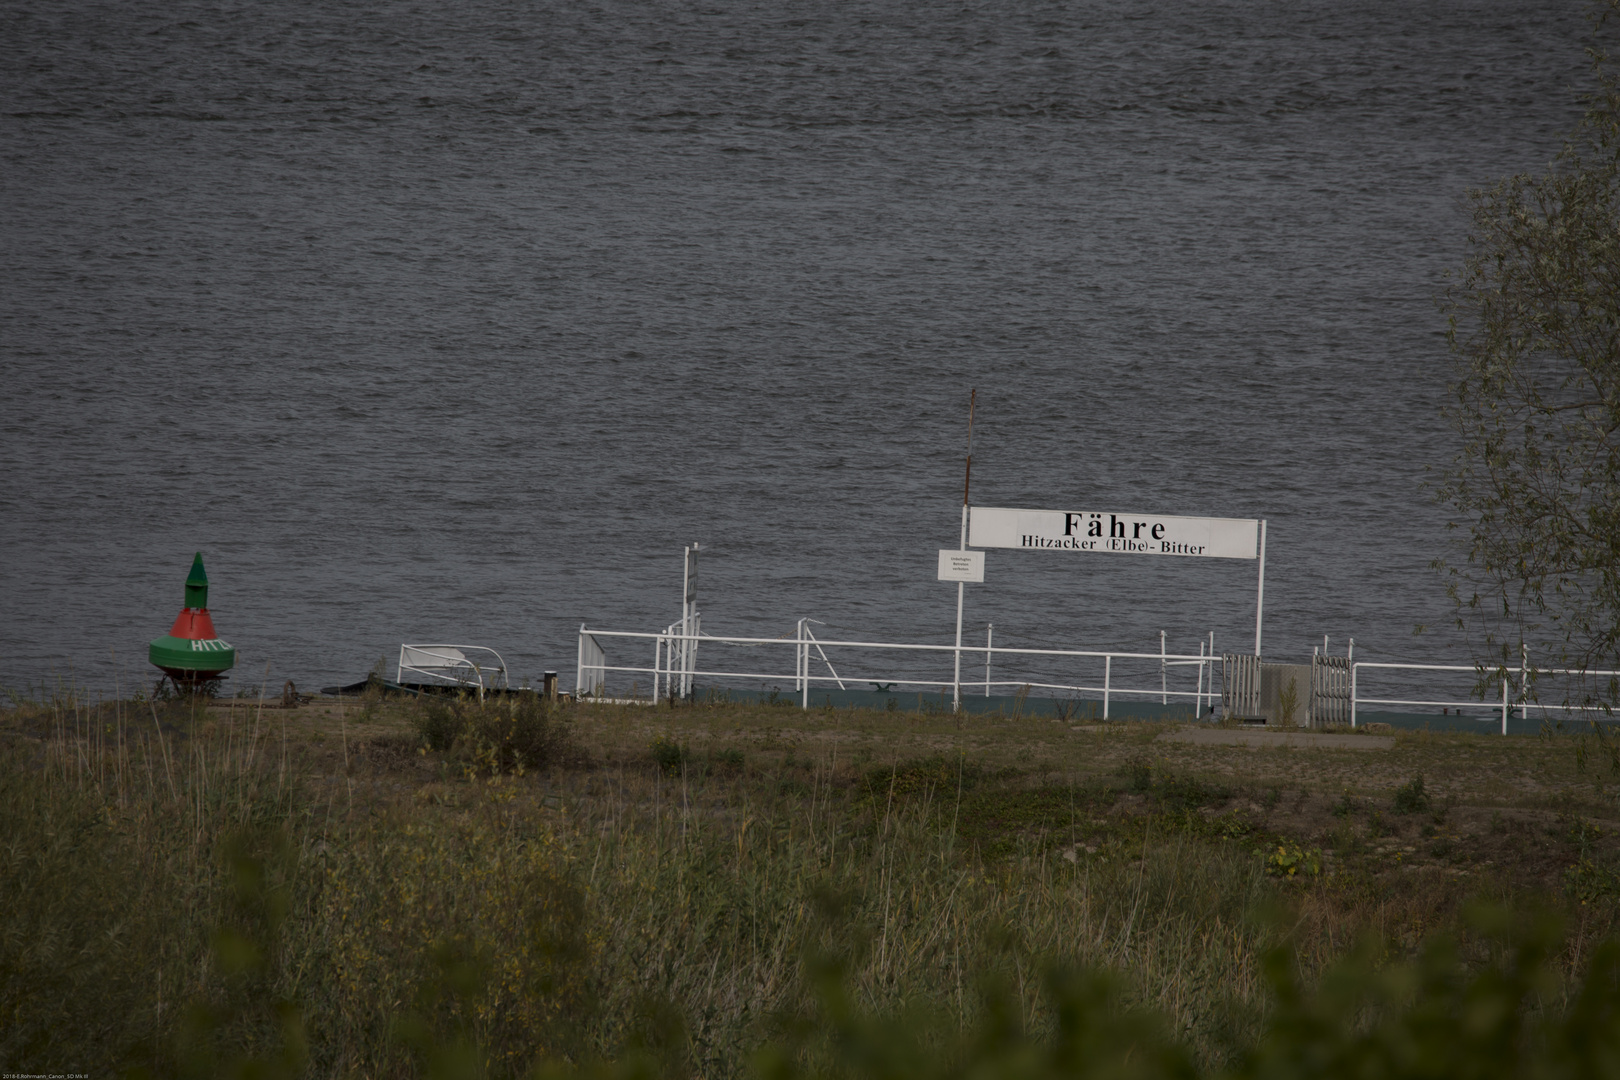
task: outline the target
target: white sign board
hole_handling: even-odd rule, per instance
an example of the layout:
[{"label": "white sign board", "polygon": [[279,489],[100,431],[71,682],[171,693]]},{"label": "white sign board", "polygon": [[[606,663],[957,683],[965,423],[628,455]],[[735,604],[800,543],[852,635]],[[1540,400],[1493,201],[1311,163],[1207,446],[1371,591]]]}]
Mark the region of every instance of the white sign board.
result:
[{"label": "white sign board", "polygon": [[984,579],[985,554],[981,551],[967,551],[943,549],[939,551],[938,572],[938,580],[949,581],[982,583]]},{"label": "white sign board", "polygon": [[1259,520],[1246,519],[1202,518],[1084,511],[1054,511],[971,507],[968,545],[975,547],[1125,553],[1172,556],[1253,559],[1258,558]]}]

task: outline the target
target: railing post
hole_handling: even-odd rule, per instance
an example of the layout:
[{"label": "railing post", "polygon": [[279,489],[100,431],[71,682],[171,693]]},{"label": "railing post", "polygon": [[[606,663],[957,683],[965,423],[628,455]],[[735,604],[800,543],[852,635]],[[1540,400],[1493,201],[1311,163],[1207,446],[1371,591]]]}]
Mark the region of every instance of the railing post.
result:
[{"label": "railing post", "polygon": [[576,703],[581,696],[581,691],[583,680],[583,648],[586,624],[582,623],[579,631],[577,651],[575,692]]},{"label": "railing post", "polygon": [[1109,716],[1111,677],[1111,653],[1105,656],[1105,669],[1103,711],[1103,719],[1108,720]]},{"label": "railing post", "polygon": [[1357,694],[1358,690],[1357,681],[1358,665],[1351,663],[1350,668],[1350,724],[1353,730],[1357,727]]},{"label": "railing post", "polygon": [[1528,719],[1528,695],[1530,686],[1527,643],[1521,641],[1520,694],[1519,695],[1521,718]]},{"label": "railing post", "polygon": [[1197,666],[1194,703],[1194,721],[1199,720],[1203,714],[1204,672],[1204,665],[1205,646],[1204,642],[1200,641],[1200,658]]},{"label": "railing post", "polygon": [[1168,705],[1167,686],[1166,643],[1166,631],[1161,629],[1160,633],[1161,645],[1161,705]]},{"label": "railing post", "polygon": [[1215,649],[1215,632],[1211,630],[1208,635],[1209,672],[1207,690],[1209,707],[1212,712],[1214,704],[1214,678],[1215,672],[1214,661],[1216,656]]},{"label": "railing post", "polygon": [[800,665],[802,696],[802,708],[808,711],[809,679],[809,647],[805,638],[806,630],[806,621],[802,618],[799,623],[799,641],[798,650],[800,654]]},{"label": "railing post", "polygon": [[651,702],[656,705],[659,699],[660,674],[663,640],[662,635],[655,638],[655,653],[653,669],[653,678],[651,694]]},{"label": "railing post", "polygon": [[987,623],[987,630],[985,673],[985,682],[984,697],[990,697],[993,630],[993,623]]},{"label": "railing post", "polygon": [[[959,713],[961,709],[961,654],[963,607],[965,592],[965,582],[958,580],[958,596],[953,673],[953,713]],[[967,508],[964,507],[964,516]]]},{"label": "railing post", "polygon": [[1502,694],[1501,717],[1501,734],[1505,737],[1508,733],[1509,691],[1507,668],[1505,663],[1502,670]]}]

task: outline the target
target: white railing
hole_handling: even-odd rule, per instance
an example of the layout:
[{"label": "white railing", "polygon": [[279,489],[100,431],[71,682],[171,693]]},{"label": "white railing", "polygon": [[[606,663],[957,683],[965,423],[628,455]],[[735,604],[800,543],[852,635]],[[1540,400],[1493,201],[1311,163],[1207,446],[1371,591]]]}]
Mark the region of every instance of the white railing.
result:
[{"label": "white railing", "polygon": [[[662,650],[655,648],[655,671],[659,669],[661,663],[667,686],[680,698],[690,696],[697,673],[696,660],[698,642],[702,638],[701,613],[693,612],[686,622],[671,624],[661,637],[669,644]],[[658,681],[655,673],[652,697],[658,699]]]},{"label": "white railing", "polygon": [[[1160,698],[1161,703],[1189,699],[1196,715],[1219,698],[1214,686],[1214,665],[1220,658],[1207,654],[1183,654],[1011,647],[937,645],[864,641],[824,640],[814,637],[807,619],[800,621],[793,635],[771,638],[680,633],[676,626],[659,633],[594,630],[581,626],[581,662],[575,690],[583,696],[605,697],[607,673],[647,677],[650,687],[649,701],[658,701],[663,693],[688,694],[696,678],[792,683],[803,708],[809,708],[813,684],[846,689],[846,683],[871,683],[882,688],[899,686],[953,691],[953,701],[959,704],[961,683],[954,679],[929,679],[891,673],[840,675],[831,663],[827,649],[909,655],[984,655],[988,667],[991,657],[1061,659],[1101,662],[1101,683],[1032,681],[1028,679],[976,680],[970,685],[983,687],[987,696],[991,687],[1050,690],[1101,695],[1103,719],[1109,718],[1112,699],[1122,697]],[[752,649],[793,649],[793,672],[697,667],[695,646],[699,644]],[[1156,686],[1128,686],[1115,683],[1114,664],[1118,661],[1158,662],[1161,676]],[[602,641],[653,643],[652,665],[608,664]],[[1165,672],[1169,667],[1197,667],[1196,688],[1170,690]],[[812,662],[818,655],[829,673],[820,676],[812,672]],[[591,653],[589,666],[582,658]]]},{"label": "white railing", "polygon": [[605,652],[582,622],[578,639],[578,658],[576,670],[575,697],[599,697],[604,693],[606,684]]},{"label": "white railing", "polygon": [[[683,633],[680,622],[658,633],[580,629],[580,660],[576,675],[576,695],[606,699],[608,673],[647,677],[650,695],[620,699],[653,702],[665,695],[688,697],[698,678],[785,684],[791,682],[802,707],[808,709],[813,688],[868,683],[885,690],[896,687],[953,692],[953,704],[959,708],[964,684],[957,679],[918,678],[914,673],[852,673],[849,660],[842,674],[833,666],[828,650],[920,657],[955,655],[957,646],[816,638],[810,627],[814,620],[800,619],[793,634],[770,638]],[[988,698],[995,687],[1021,692],[1039,690],[1101,695],[1102,717],[1108,719],[1115,698],[1159,698],[1161,705],[1189,699],[1198,717],[1221,698],[1214,681],[1219,658],[1212,645],[1201,642],[1199,655],[1168,653],[1162,634],[1160,653],[993,646],[988,633],[984,646],[961,646],[960,653],[985,658],[985,678],[969,684]],[[1499,713],[1503,735],[1514,712],[1527,717],[1531,711],[1609,719],[1609,714],[1597,708],[1564,704],[1542,704],[1531,690],[1542,679],[1620,678],[1620,671],[1589,671],[1532,667],[1358,661],[1349,663],[1349,716],[1351,727],[1359,727],[1362,706],[1411,707],[1426,709],[1477,709],[1484,705]],[[1501,701],[1484,702],[1478,697],[1364,696],[1363,688],[1368,677],[1404,672],[1481,677],[1501,683]],[[993,658],[1101,663],[1101,682],[1068,682],[990,678]],[[793,649],[793,673],[772,669],[772,661],[751,666],[760,670],[697,666],[698,642],[741,649]],[[608,663],[603,641],[652,643],[654,650],[651,666]],[[1115,679],[1118,661],[1136,661],[1144,671],[1158,661],[1158,686],[1123,685]],[[1173,667],[1196,667],[1194,689],[1169,689],[1168,670]],[[827,673],[814,674],[812,666],[817,657]],[[704,655],[717,655],[712,647]]]},{"label": "white railing", "polygon": [[[1350,718],[1352,728],[1357,726],[1358,705],[1410,706],[1450,708],[1477,708],[1487,703],[1493,711],[1500,709],[1501,733],[1506,736],[1510,714],[1516,709],[1526,716],[1531,708],[1544,712],[1607,715],[1600,710],[1577,705],[1543,704],[1528,690],[1538,680],[1544,678],[1608,678],[1620,676],[1620,672],[1538,668],[1529,665],[1509,666],[1491,666],[1372,662],[1357,662],[1351,665]],[[1464,700],[1418,698],[1377,698],[1359,696],[1360,673],[1362,669],[1398,671],[1464,673],[1496,679],[1501,685],[1501,701],[1486,703],[1479,698]],[[1512,691],[1515,680],[1518,685],[1518,693]]]}]

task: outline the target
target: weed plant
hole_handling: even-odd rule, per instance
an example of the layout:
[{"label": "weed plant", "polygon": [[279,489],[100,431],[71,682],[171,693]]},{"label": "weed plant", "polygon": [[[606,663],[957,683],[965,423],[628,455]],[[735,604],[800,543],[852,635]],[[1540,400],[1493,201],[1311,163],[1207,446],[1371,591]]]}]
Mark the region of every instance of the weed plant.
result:
[{"label": "weed plant", "polygon": [[494,698],[482,703],[466,695],[428,698],[414,715],[413,725],[424,749],[451,753],[473,771],[489,775],[539,769],[577,761],[581,753],[573,737],[568,719],[553,704],[530,690],[512,697]]},{"label": "weed plant", "polygon": [[1393,810],[1399,814],[1412,814],[1425,812],[1430,809],[1431,803],[1425,789],[1423,774],[1420,773],[1396,791],[1392,805]]},{"label": "weed plant", "polygon": [[652,759],[660,769],[669,774],[678,774],[688,758],[687,750],[674,738],[666,734],[660,734],[651,741],[649,748]]}]

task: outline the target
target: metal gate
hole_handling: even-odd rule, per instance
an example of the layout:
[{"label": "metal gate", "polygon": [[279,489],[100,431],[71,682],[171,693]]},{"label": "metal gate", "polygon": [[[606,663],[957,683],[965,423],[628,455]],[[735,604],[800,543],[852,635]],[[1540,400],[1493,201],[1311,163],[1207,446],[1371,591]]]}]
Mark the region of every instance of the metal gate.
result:
[{"label": "metal gate", "polygon": [[1349,657],[1313,655],[1311,674],[1311,701],[1309,717],[1312,726],[1338,725],[1351,723],[1351,678]]},{"label": "metal gate", "polygon": [[1259,718],[1263,716],[1261,697],[1261,664],[1259,656],[1242,654],[1223,654],[1222,707],[1224,715],[1242,718]]},{"label": "metal gate", "polygon": [[576,697],[601,696],[605,690],[606,653],[595,637],[586,631],[586,625],[582,624],[580,630],[576,676]]}]

